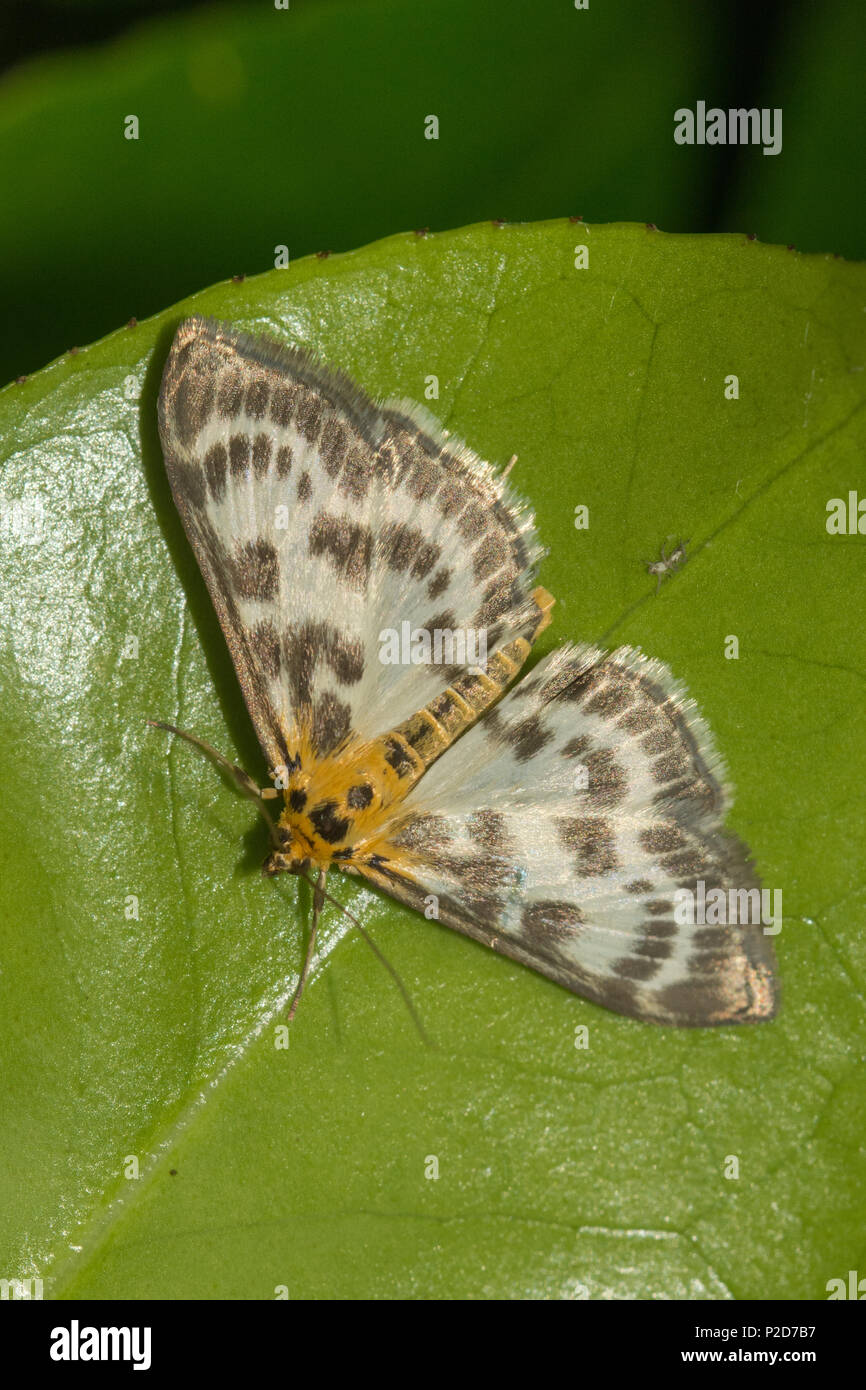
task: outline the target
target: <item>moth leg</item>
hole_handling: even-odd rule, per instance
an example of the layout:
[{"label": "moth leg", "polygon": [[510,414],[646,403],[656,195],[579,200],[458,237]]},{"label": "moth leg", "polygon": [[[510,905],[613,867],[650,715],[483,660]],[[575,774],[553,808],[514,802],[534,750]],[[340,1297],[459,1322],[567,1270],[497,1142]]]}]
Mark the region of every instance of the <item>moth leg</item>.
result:
[{"label": "moth leg", "polygon": [[228,775],[242,793],[254,801],[270,827],[274,839],[275,829],[274,822],[262,803],[266,799],[273,799],[278,795],[274,788],[260,788],[246,772],[197,736],[162,721],[148,720],[147,724],[152,727],[164,730],[182,738],[202,752]]},{"label": "moth leg", "polygon": [[309,972],[313,958],[318,927],[321,911],[326,894],[325,890],[326,868],[320,868],[318,877],[314,889],[312,922],[309,942],[305,958],[297,986],[291,1001],[287,1016],[287,1022],[291,1022],[297,1009]]}]

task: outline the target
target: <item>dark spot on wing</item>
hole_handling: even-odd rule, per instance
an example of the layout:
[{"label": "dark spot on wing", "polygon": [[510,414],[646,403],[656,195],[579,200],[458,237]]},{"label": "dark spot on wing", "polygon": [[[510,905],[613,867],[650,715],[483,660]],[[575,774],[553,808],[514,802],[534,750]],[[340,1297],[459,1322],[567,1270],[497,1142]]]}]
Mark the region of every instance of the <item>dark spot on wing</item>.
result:
[{"label": "dark spot on wing", "polygon": [[324,757],[334,751],[350,732],[351,724],[351,708],[331,691],[324,691],[315,702],[313,711],[312,732],[313,743],[318,756]]},{"label": "dark spot on wing", "polygon": [[652,730],[660,729],[664,727],[659,719],[657,707],[646,701],[617,720],[617,728],[621,729],[630,734],[644,734]]},{"label": "dark spot on wing", "polygon": [[277,386],[272,394],[270,406],[270,418],[278,427],[285,428],[290,424],[292,417],[295,402],[292,390],[285,386]]},{"label": "dark spot on wing", "polygon": [[391,523],[384,527],[379,540],[379,548],[383,559],[392,571],[410,573],[416,579],[424,579],[435,566],[440,554],[439,546],[427,540],[423,532],[404,523]]},{"label": "dark spot on wing", "polygon": [[580,932],[584,922],[583,912],[572,903],[552,899],[533,902],[524,907],[521,916],[522,934],[531,948],[540,955],[548,955],[565,943],[573,941]]},{"label": "dark spot on wing", "polygon": [[[647,912],[652,916],[663,916],[673,911],[673,903],[669,900],[656,899],[648,902],[644,905]],[[673,922],[671,925],[676,932],[676,926]]]},{"label": "dark spot on wing", "polygon": [[302,390],[297,412],[296,425],[299,431],[311,443],[315,442],[318,437],[322,422],[323,404],[321,400],[312,390]]},{"label": "dark spot on wing", "polygon": [[339,481],[340,490],[355,500],[360,501],[366,497],[373,473],[372,456],[359,445],[349,450]]},{"label": "dark spot on wing", "polygon": [[488,579],[508,565],[510,561],[510,546],[501,533],[492,532],[482,539],[473,552],[473,573],[477,582]]},{"label": "dark spot on wing", "polygon": [[643,879],[638,879],[632,881],[625,885],[626,891],[632,894],[643,896],[653,891],[654,884],[649,880]]},{"label": "dark spot on wing", "polygon": [[629,707],[634,699],[634,688],[627,678],[615,672],[610,673],[602,666],[602,671],[607,677],[600,689],[587,700],[584,706],[585,713],[600,715],[607,720],[611,720]]},{"label": "dark spot on wing", "polygon": [[419,501],[427,500],[435,494],[441,479],[441,474],[432,461],[420,450],[415,450],[410,456],[406,473],[405,484],[413,498]]},{"label": "dark spot on wing", "polygon": [[513,842],[508,830],[508,822],[503,814],[491,809],[483,809],[472,813],[467,821],[467,830],[471,840],[485,850],[492,853],[506,854],[513,849]]},{"label": "dark spot on wing", "polygon": [[441,632],[450,631],[454,631],[456,624],[456,614],[451,610],[437,613],[428,617],[421,625],[426,631],[432,634],[437,630]]},{"label": "dark spot on wing", "polygon": [[677,747],[676,737],[672,730],[662,727],[646,734],[640,741],[641,748],[647,755],[656,755],[670,752]]},{"label": "dark spot on wing", "polygon": [[655,856],[666,854],[684,847],[687,843],[686,838],[676,825],[668,823],[660,823],[644,829],[639,836],[639,842],[642,848],[649,854]]},{"label": "dark spot on wing", "polygon": [[320,663],[324,663],[343,685],[357,684],[364,672],[364,656],[362,643],[332,625],[321,621],[311,621],[290,629],[284,637],[284,654],[290,690],[294,706],[310,706],[315,672]]},{"label": "dark spot on wing", "polygon": [[726,995],[722,976],[714,986],[707,982],[681,981],[667,986],[659,992],[658,999],[659,1006],[677,1018],[687,1018],[702,1022],[709,1021],[714,1015],[718,1017],[731,1017],[730,1000]]},{"label": "dark spot on wing", "polygon": [[586,759],[588,774],[587,800],[598,809],[611,809],[623,803],[627,797],[629,784],[627,775],[616,759],[612,750],[604,748],[591,752]]},{"label": "dark spot on wing", "polygon": [[652,766],[652,776],[658,783],[668,783],[687,776],[689,772],[689,767],[687,761],[680,753],[676,752],[656,759]]},{"label": "dark spot on wing", "polygon": [[244,476],[250,461],[250,441],[248,436],[244,434],[234,434],[229,441],[229,457],[231,474],[235,477]]},{"label": "dark spot on wing", "polygon": [[[692,879],[703,878],[706,882],[708,877],[713,871],[714,866],[698,845],[685,851],[664,857],[661,861],[662,865],[671,878],[678,879]],[[710,885],[707,881],[708,890]]]},{"label": "dark spot on wing", "polygon": [[519,609],[524,599],[520,582],[506,574],[495,579],[485,588],[476,618],[476,626],[489,625],[514,609]]},{"label": "dark spot on wing", "polygon": [[553,731],[545,726],[539,714],[534,714],[506,728],[505,739],[512,746],[517,762],[527,762],[537,755],[553,738]]},{"label": "dark spot on wing", "polygon": [[179,491],[185,498],[192,508],[199,510],[205,507],[207,496],[207,491],[205,475],[198,461],[187,463],[176,457],[174,461],[175,475],[175,485]]},{"label": "dark spot on wing", "polygon": [[333,478],[339,473],[345,458],[348,442],[348,435],[345,426],[334,416],[329,416],[325,422],[321,435],[320,450],[323,464],[326,472]]},{"label": "dark spot on wing", "polygon": [[443,516],[451,519],[459,511],[463,498],[463,493],[458,483],[452,480],[445,480],[441,485],[436,500],[436,505]]},{"label": "dark spot on wing", "polygon": [[256,478],[261,479],[266,476],[270,462],[273,446],[272,438],[264,432],[259,432],[253,439],[252,458],[253,470]]},{"label": "dark spot on wing", "polygon": [[205,455],[204,462],[204,469],[210,495],[215,502],[221,502],[225,496],[227,465],[227,452],[224,444],[218,442],[212,445]]},{"label": "dark spot on wing", "polygon": [[639,982],[644,982],[653,978],[660,971],[663,962],[647,956],[632,956],[624,957],[614,962],[612,968],[614,974],[623,979]]},{"label": "dark spot on wing", "polygon": [[269,392],[267,383],[261,379],[256,379],[247,386],[245,401],[246,414],[256,421],[264,417],[267,407]]},{"label": "dark spot on wing", "polygon": [[212,375],[199,373],[190,365],[183,369],[176,385],[171,407],[171,423],[182,444],[188,446],[192,444],[213,411],[214,385]]},{"label": "dark spot on wing", "polygon": [[562,757],[579,759],[591,746],[592,741],[588,735],[580,735],[574,737],[564,744],[560,752]]},{"label": "dark spot on wing", "polygon": [[576,854],[576,868],[579,876],[601,876],[612,872],[621,867],[620,861],[616,851],[616,836],[609,822],[600,816],[560,818],[556,823],[561,842],[566,849]]},{"label": "dark spot on wing", "polygon": [[217,410],[224,419],[235,419],[240,413],[243,400],[243,378],[240,369],[230,368],[221,374],[217,392]]},{"label": "dark spot on wing", "polygon": [[314,557],[324,556],[338,576],[356,593],[366,593],[372,559],[373,541],[369,527],[349,521],[345,518],[321,513],[313,519],[309,535],[309,554]]},{"label": "dark spot on wing", "polygon": [[272,679],[276,679],[279,675],[281,663],[281,646],[278,633],[270,622],[263,621],[254,625],[250,631],[249,638],[253,660]]},{"label": "dark spot on wing", "polygon": [[501,919],[506,894],[517,886],[519,878],[519,868],[508,859],[498,854],[478,854],[471,856],[460,856],[441,853],[437,857],[437,865],[453,879],[458,894],[459,911],[464,915],[491,926]]},{"label": "dark spot on wing", "polygon": [[428,584],[427,589],[427,596],[432,600],[439,598],[447,589],[450,583],[451,573],[449,569],[442,567],[435,574]]},{"label": "dark spot on wing", "polygon": [[545,683],[545,697],[547,701],[578,703],[604,679],[597,666],[592,666],[587,669],[582,667],[580,658],[575,658],[572,662],[568,662]]},{"label": "dark spot on wing", "polygon": [[429,853],[436,853],[451,844],[451,837],[447,820],[443,817],[432,814],[413,815],[406,821],[392,838],[395,846],[416,850],[425,850]]},{"label": "dark spot on wing", "polygon": [[235,593],[239,598],[266,601],[272,600],[278,592],[279,578],[279,567],[277,553],[273,545],[262,539],[236,546],[232,563],[232,570]]},{"label": "dark spot on wing", "polygon": [[458,530],[463,538],[467,540],[474,540],[487,529],[491,521],[490,510],[477,501],[467,504],[457,519]]}]

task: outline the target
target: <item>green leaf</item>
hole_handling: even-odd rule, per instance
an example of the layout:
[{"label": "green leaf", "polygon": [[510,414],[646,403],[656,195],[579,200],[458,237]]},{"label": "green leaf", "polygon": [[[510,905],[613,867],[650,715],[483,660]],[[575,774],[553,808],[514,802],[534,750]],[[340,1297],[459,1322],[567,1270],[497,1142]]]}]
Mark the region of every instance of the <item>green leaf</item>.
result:
[{"label": "green leaf", "polygon": [[[863,788],[864,537],[827,534],[827,504],[863,479],[866,270],[828,257],[804,257],[735,237],[673,237],[626,224],[598,228],[565,222],[396,236],[357,252],[215,287],[0,392],[2,548],[2,1079],[0,1270],[44,1277],[53,1297],[272,1298],[280,1285],[293,1297],[825,1297],[826,1280],[866,1266],[862,1161]],[[495,461],[519,454],[515,480],[533,502],[548,553],[540,579],[559,599],[544,646],[566,639],[637,643],[684,678],[714,728],[738,789],[732,824],[749,841],[767,886],[783,890],[783,1014],[770,1026],[710,1031],[667,1031],[617,1017],[346,880],[335,886],[400,972],[436,1046],[423,1045],[389,976],[334,909],[326,911],[323,953],[285,1050],[275,1048],[274,1020],[302,959],[309,890],[258,876],[267,844],[254,812],[193,749],[144,726],[153,715],[195,730],[261,778],[265,771],[217,623],[170,497],[156,435],[156,396],[166,350],[179,319],[194,310],[312,347],[374,392],[423,398],[426,378],[438,376],[440,418]],[[690,538],[688,563],[656,591],[645,565],[670,535]],[[589,530],[574,528],[576,505],[589,506]],[[574,268],[578,244],[589,246],[589,269]],[[727,375],[739,377],[739,399],[724,398]],[[580,1024],[589,1026],[589,1049],[574,1046]]]}]

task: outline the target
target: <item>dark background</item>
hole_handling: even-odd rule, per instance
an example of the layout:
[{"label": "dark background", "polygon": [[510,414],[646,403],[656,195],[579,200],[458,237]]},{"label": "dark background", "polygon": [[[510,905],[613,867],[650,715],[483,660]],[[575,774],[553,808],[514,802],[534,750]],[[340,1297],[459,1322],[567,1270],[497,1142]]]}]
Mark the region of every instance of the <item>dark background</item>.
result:
[{"label": "dark background", "polygon": [[[588,222],[649,221],[675,232],[747,232],[806,251],[864,256],[863,102],[864,7],[853,0],[710,4],[687,0],[591,0],[588,11],[575,11],[572,0],[293,0],[287,12],[264,0],[227,5],[161,0],[7,0],[0,14],[0,382],[36,369],[52,358],[228,276],[270,269],[279,243],[295,258],[320,250],[342,251],[408,228],[443,229],[494,217],[525,221],[579,214]],[[775,158],[756,147],[680,147],[673,142],[674,110],[702,100],[719,107],[783,107],[783,149]],[[441,120],[439,141],[424,139],[424,118],[432,112]],[[124,116],[139,116],[140,139],[124,139]]]}]

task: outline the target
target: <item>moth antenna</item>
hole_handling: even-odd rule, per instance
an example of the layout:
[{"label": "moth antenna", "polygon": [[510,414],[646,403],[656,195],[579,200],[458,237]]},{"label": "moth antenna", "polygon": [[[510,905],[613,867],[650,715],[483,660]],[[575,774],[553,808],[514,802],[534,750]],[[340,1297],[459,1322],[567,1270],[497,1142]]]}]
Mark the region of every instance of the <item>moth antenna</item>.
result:
[{"label": "moth antenna", "polygon": [[326,894],[324,886],[327,872],[327,868],[321,868],[316,883],[302,875],[314,888],[312,921],[310,937],[305,958],[297,986],[293,995],[287,1015],[287,1023],[291,1022],[297,1010],[311,967],[320,917],[324,898],[331,896]]},{"label": "moth antenna", "polygon": [[432,1047],[433,1043],[426,1031],[405,985],[395,968],[377,945],[364,927],[355,920],[354,925],[379,961],[387,970],[396,984],[408,1012],[417,1030],[422,1041],[427,1047]]},{"label": "moth antenna", "polygon": [[428,1046],[434,1046],[426,1031],[403,981],[392,964],[370,936],[366,929],[350,911],[332,895],[324,889],[323,871],[321,870],[319,884],[315,884],[306,874],[299,870],[298,874],[318,890],[321,883],[321,896],[340,910],[362,937],[380,962],[387,970],[396,984],[408,1012],[423,1042]]},{"label": "moth antenna", "polygon": [[263,792],[242,768],[235,764],[199,737],[165,722],[149,719],[146,722],[148,726],[166,731],[182,738],[200,751],[224,771],[231,779],[242,793],[254,802],[268,825],[271,842],[275,848],[280,849],[280,843],[277,837],[275,822],[263,804],[262,800]]}]

